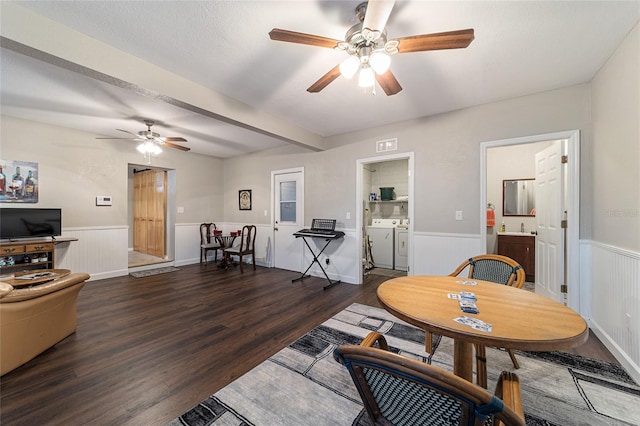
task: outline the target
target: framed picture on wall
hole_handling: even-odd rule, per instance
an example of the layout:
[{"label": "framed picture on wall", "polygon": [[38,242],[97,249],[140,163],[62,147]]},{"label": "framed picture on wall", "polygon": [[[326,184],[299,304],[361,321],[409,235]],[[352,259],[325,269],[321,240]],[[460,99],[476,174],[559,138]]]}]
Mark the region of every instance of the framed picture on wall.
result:
[{"label": "framed picture on wall", "polygon": [[39,177],[38,170],[38,163],[21,161],[7,160],[0,160],[0,202],[9,203],[37,203],[39,196],[39,188],[38,181]]},{"label": "framed picture on wall", "polygon": [[252,208],[252,190],[248,189],[250,190],[240,190],[239,193],[239,210],[251,210]]}]

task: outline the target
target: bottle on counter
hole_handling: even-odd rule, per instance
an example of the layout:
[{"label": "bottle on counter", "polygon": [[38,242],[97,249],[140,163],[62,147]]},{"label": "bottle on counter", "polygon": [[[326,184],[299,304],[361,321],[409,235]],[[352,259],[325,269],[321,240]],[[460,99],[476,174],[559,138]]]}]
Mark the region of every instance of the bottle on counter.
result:
[{"label": "bottle on counter", "polygon": [[499,229],[500,232],[504,232],[506,231],[506,227],[504,221],[502,221],[502,222]]}]

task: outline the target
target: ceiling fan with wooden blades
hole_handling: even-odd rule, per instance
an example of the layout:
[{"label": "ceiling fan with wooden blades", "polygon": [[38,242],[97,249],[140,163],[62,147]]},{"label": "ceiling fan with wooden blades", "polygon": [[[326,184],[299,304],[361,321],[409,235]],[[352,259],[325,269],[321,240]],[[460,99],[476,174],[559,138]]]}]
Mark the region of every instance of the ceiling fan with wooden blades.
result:
[{"label": "ceiling fan with wooden blades", "polygon": [[364,87],[373,87],[376,81],[387,95],[395,95],[403,89],[390,69],[390,56],[395,54],[436,50],[466,48],[474,39],[474,29],[468,29],[404,37],[387,40],[386,25],[396,0],[372,0],[357,5],[355,12],[359,22],[348,30],[343,41],[321,36],[275,28],[268,34],[272,40],[343,50],[348,53],[349,57],[324,75],[306,90],[310,93],[318,93],[341,75],[351,79],[359,70],[359,86]]},{"label": "ceiling fan with wooden blades", "polygon": [[184,137],[162,137],[157,133],[152,131],[151,127],[156,123],[152,120],[144,120],[145,125],[147,126],[147,130],[143,130],[136,133],[121,129],[115,129],[117,130],[131,135],[132,137],[115,138],[107,137],[99,137],[95,139],[112,139],[133,140],[143,142],[151,142],[161,146],[172,148],[184,151],[190,151],[190,148],[175,144],[172,142],[188,142]]}]

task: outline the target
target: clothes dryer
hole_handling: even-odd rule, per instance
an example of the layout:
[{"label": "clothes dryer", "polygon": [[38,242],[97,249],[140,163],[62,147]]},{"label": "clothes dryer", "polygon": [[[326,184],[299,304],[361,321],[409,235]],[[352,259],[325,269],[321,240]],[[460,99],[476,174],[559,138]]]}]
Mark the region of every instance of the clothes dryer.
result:
[{"label": "clothes dryer", "polygon": [[373,260],[374,266],[378,268],[394,269],[394,230],[399,221],[398,219],[373,219],[371,225],[366,229],[369,236],[371,247],[371,253]]},{"label": "clothes dryer", "polygon": [[408,225],[403,224],[399,224],[394,229],[395,233],[394,238],[395,243],[394,244],[395,251],[394,256],[394,269],[403,271],[407,271],[408,267]]}]

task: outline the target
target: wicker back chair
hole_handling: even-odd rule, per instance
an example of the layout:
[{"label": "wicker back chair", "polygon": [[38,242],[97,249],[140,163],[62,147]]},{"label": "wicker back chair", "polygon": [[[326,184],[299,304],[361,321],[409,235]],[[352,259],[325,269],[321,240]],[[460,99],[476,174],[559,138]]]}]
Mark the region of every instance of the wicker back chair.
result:
[{"label": "wicker back chair", "polygon": [[[500,377],[494,394],[447,371],[388,351],[388,346],[384,337],[376,332],[372,332],[358,345],[342,345],[335,349],[334,354],[336,360],[346,366],[354,382],[370,418],[375,425],[476,425],[525,425],[518,378],[514,373],[503,372]],[[373,347],[378,342],[378,348]]]},{"label": "wicker back chair", "polygon": [[[520,288],[524,285],[526,275],[524,269],[514,260],[506,256],[490,254],[481,255],[475,256],[462,263],[450,276],[459,276],[464,270],[468,268],[468,278],[488,281]],[[476,344],[476,361],[477,383],[486,388],[486,347]],[[512,350],[506,349],[509,355],[515,368],[519,370],[519,364]]]},{"label": "wicker back chair", "polygon": [[506,256],[490,254],[486,254],[473,257],[462,263],[450,276],[457,276],[467,268],[469,268],[468,277],[470,278],[493,282],[521,288],[524,284],[526,275],[524,269],[514,260]]}]

